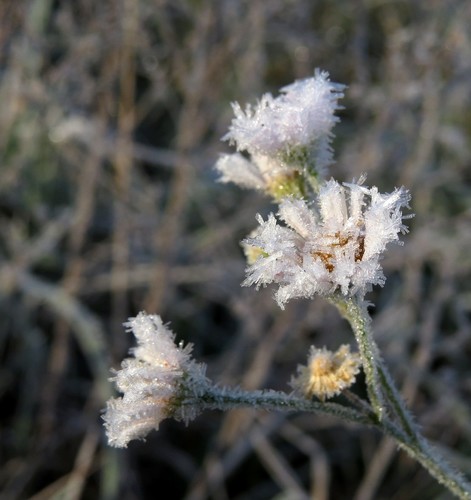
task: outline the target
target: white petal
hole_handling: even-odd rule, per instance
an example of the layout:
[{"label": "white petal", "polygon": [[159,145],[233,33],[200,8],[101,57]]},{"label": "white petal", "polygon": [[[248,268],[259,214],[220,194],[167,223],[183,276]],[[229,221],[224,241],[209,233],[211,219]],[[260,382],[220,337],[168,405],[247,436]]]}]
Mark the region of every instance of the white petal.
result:
[{"label": "white petal", "polygon": [[280,203],[279,210],[279,215],[281,219],[305,239],[314,238],[317,231],[317,219],[315,213],[310,209],[304,200],[294,199],[285,199]]},{"label": "white petal", "polygon": [[225,183],[232,182],[242,187],[248,188],[261,189],[265,188],[265,182],[256,165],[251,162],[238,153],[228,155],[222,155],[218,160],[215,167],[222,175],[219,180]]}]

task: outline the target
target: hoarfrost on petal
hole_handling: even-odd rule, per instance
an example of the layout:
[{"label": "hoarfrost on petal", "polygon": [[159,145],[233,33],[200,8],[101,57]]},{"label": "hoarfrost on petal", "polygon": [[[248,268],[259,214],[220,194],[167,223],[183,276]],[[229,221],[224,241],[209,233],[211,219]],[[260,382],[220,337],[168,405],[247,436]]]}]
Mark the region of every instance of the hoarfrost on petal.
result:
[{"label": "hoarfrost on petal", "polygon": [[380,261],[383,253],[389,243],[398,241],[400,233],[406,231],[403,223],[402,208],[408,206],[409,196],[404,187],[389,194],[380,194],[377,189],[364,187],[362,178],[359,183],[341,185],[332,179],[324,184],[319,193],[317,206],[310,206],[305,201],[287,198],[280,203],[278,217],[289,226],[281,226],[272,213],[266,221],[258,217],[260,225],[254,237],[245,241],[263,250],[256,261],[247,267],[247,278],[242,285],[266,285],[272,282],[280,287],[274,296],[281,307],[290,299],[303,297],[309,298],[316,294],[327,296],[339,292],[345,296],[359,296],[363,298],[373,285],[383,285],[385,280]]},{"label": "hoarfrost on petal", "polygon": [[[125,447],[131,439],[143,439],[151,429],[158,429],[161,421],[169,416],[184,420],[189,413],[188,409],[183,409],[180,400],[188,394],[196,395],[202,393],[207,386],[204,365],[197,364],[191,357],[191,344],[184,347],[175,345],[175,336],[157,315],[151,315],[141,312],[134,318],[130,318],[124,325],[135,334],[138,345],[129,352],[134,356],[123,360],[121,368],[112,379],[123,396],[109,400],[103,417],[110,446]],[[193,408],[193,414],[198,412]]]}]

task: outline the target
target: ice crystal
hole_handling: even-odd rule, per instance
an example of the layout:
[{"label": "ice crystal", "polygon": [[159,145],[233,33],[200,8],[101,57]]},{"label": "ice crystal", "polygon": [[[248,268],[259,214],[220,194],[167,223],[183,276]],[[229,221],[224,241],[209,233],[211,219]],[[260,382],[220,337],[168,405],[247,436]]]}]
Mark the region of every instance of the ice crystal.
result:
[{"label": "ice crystal", "polygon": [[408,206],[409,193],[402,187],[389,194],[381,194],[376,187],[366,188],[362,178],[358,183],[340,184],[333,179],[322,185],[315,205],[309,205],[306,201],[292,198],[283,200],[280,204],[278,216],[287,225],[282,227],[272,213],[265,221],[258,215],[259,229],[242,243],[257,250],[258,257],[247,269],[247,277],[243,284],[261,286],[273,283],[280,285],[275,296],[281,308],[290,298],[309,297],[318,294],[326,296],[339,292],[345,296],[363,296],[375,284],[383,285],[385,280],[380,263],[381,256],[388,243],[398,240],[398,234],[406,232],[401,209]]}]

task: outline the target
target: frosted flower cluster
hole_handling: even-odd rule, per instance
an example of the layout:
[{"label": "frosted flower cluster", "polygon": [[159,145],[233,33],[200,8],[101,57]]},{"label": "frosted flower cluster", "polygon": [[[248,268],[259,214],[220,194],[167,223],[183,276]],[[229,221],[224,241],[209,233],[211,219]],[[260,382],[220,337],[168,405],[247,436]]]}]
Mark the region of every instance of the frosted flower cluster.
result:
[{"label": "frosted flower cluster", "polygon": [[221,174],[221,182],[233,182],[245,188],[263,189],[280,199],[285,192],[276,193],[276,187],[292,188],[287,193],[303,196],[305,176],[308,181],[317,176],[332,162],[332,152],[330,144],[333,135],[331,130],[338,120],[334,113],[339,107],[337,102],[343,95],[344,86],[329,81],[328,73],[316,70],[314,77],[298,81],[281,89],[280,95],[276,97],[266,93],[255,106],[247,105],[244,111],[238,103],[233,103],[234,117],[228,133],[222,138],[236,145],[238,151],[246,151],[250,156],[250,160],[238,153],[222,156],[215,166]]},{"label": "frosted flower cluster", "polygon": [[330,351],[325,348],[319,349],[312,346],[309,353],[307,365],[299,365],[297,376],[293,377],[290,384],[295,392],[299,392],[309,399],[314,395],[322,401],[339,394],[354,383],[361,366],[361,360],[358,353],[350,353],[350,345],[343,345],[335,352]]},{"label": "frosted flower cluster", "polygon": [[269,93],[265,94],[255,107],[248,104],[244,112],[238,103],[232,104],[235,116],[224,139],[236,144],[238,150],[246,151],[252,154],[260,154],[268,156],[275,156],[279,151],[301,146],[309,146],[315,141],[329,136],[334,125],[339,120],[333,113],[338,109],[337,100],[343,96],[342,91],[344,86],[329,81],[328,73],[317,71],[314,77],[298,81],[281,89],[281,94],[275,98]]},{"label": "frosted flower cluster", "polygon": [[404,188],[396,189],[390,194],[381,194],[376,187],[365,187],[362,178],[358,183],[340,184],[333,179],[322,185],[315,203],[311,205],[304,200],[291,198],[283,199],[279,206],[278,218],[287,225],[282,226],[272,213],[265,222],[258,214],[259,229],[242,243],[257,255],[255,262],[249,263],[245,285],[265,286],[271,282],[280,285],[274,297],[282,308],[289,299],[302,297],[309,298],[316,294],[328,296],[338,292],[347,297],[357,296],[362,298],[372,285],[383,285],[385,280],[380,263],[381,255],[389,242],[398,241],[399,235],[407,230],[403,223],[402,208],[408,206],[410,196]]},{"label": "frosted flower cluster", "polygon": [[113,379],[119,391],[123,393],[122,397],[109,400],[103,417],[109,444],[116,447],[126,447],[130,440],[143,438],[153,429],[158,429],[160,422],[164,419],[170,417],[178,419],[188,420],[196,416],[196,406],[189,404],[183,405],[184,400],[196,398],[205,391],[208,382],[205,376],[205,366],[197,363],[190,357],[192,345],[177,346],[174,341],[175,336],[163,323],[159,316],[146,314],[142,311],[137,317],[129,319],[125,326],[134,333],[139,345],[130,351],[133,357],[123,360],[121,368]]}]

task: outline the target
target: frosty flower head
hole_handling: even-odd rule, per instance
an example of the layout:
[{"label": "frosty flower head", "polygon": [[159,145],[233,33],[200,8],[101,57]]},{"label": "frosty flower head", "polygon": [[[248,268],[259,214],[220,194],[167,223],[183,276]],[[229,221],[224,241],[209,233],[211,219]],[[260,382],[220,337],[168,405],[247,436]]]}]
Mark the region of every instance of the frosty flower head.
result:
[{"label": "frosty flower head", "polygon": [[329,81],[328,72],[321,72],[317,70],[314,77],[298,81],[281,89],[281,94],[275,98],[269,93],[264,95],[254,108],[248,104],[244,112],[238,103],[233,103],[234,117],[228,133],[222,138],[237,146],[238,151],[246,151],[252,155],[261,155],[271,157],[276,157],[280,154],[289,156],[290,152],[297,149],[311,146],[322,139],[329,139],[334,124],[339,120],[334,114],[338,107],[337,100],[343,96],[342,90],[346,87]]},{"label": "frosty flower head", "polygon": [[293,389],[308,398],[315,396],[323,401],[336,395],[353,384],[360,369],[361,363],[360,356],[356,353],[350,353],[350,345],[342,345],[335,353],[324,348],[320,349],[311,346],[307,366],[298,365],[297,376],[292,378],[290,384]]},{"label": "frosty flower head", "polygon": [[124,325],[135,334],[138,344],[131,352],[135,356],[122,361],[122,368],[113,379],[119,391],[123,393],[122,397],[108,401],[104,418],[109,444],[116,447],[126,447],[130,440],[143,438],[153,429],[158,429],[160,422],[164,419],[170,417],[187,421],[197,415],[197,406],[191,404],[192,397],[197,397],[206,387],[205,366],[194,362],[191,357],[191,344],[184,347],[175,345],[174,340],[175,336],[163,323],[159,316],[146,314],[142,312],[136,317],[131,319]]},{"label": "frosty flower head", "polygon": [[222,138],[237,146],[238,151],[245,151],[250,155],[251,161],[238,154],[222,156],[215,166],[222,173],[221,181],[226,182],[233,182],[244,187],[263,189],[279,200],[286,194],[273,192],[273,188],[282,186],[287,195],[302,195],[310,183],[316,183],[318,175],[332,162],[332,151],[330,145],[333,127],[338,120],[334,113],[339,107],[336,101],[343,96],[344,85],[329,82],[328,73],[316,70],[314,77],[298,81],[281,89],[281,94],[275,98],[270,94],[265,94],[256,106],[247,105],[244,111],[238,103],[232,104],[235,116],[227,134]]},{"label": "frosty flower head", "polygon": [[363,298],[366,292],[375,284],[383,285],[385,280],[380,263],[381,256],[388,243],[398,240],[398,234],[406,232],[401,209],[408,206],[410,196],[403,187],[389,194],[380,194],[376,187],[368,188],[362,185],[363,178],[360,182],[342,185],[332,179],[321,187],[316,205],[311,207],[306,201],[297,199],[286,199],[281,202],[278,217],[288,225],[282,227],[272,213],[266,221],[257,216],[260,226],[252,237],[245,240],[244,244],[256,248],[259,256],[247,269],[247,277],[243,284],[260,286],[274,283],[280,285],[275,296],[281,308],[291,298],[305,297],[309,298],[316,294],[327,296],[337,293]]}]

